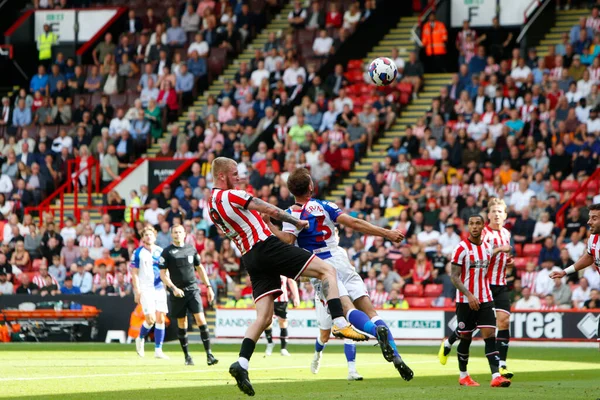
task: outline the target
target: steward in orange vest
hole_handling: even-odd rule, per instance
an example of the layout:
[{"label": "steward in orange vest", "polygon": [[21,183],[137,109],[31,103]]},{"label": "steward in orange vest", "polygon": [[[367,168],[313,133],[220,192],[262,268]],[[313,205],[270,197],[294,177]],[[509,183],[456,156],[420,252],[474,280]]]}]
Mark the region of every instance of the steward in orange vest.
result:
[{"label": "steward in orange vest", "polygon": [[423,25],[422,32],[422,42],[426,52],[427,56],[444,55],[446,54],[446,43],[448,40],[448,34],[445,26],[442,22],[436,21],[435,13],[431,13],[429,17],[429,21]]}]

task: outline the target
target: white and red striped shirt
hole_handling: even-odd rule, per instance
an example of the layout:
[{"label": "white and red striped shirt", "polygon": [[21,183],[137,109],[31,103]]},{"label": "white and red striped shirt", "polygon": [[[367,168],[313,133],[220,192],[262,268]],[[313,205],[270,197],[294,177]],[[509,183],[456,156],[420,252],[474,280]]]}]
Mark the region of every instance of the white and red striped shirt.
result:
[{"label": "white and red striped shirt", "polygon": [[505,190],[506,194],[512,194],[518,191],[519,189],[519,182],[511,181],[506,185],[506,186]]},{"label": "white and red striped shirt", "polygon": [[597,270],[600,274],[600,234],[591,234],[588,240],[587,250],[588,254],[594,258],[594,263]]},{"label": "white and red striped shirt", "polygon": [[542,306],[541,304],[540,310],[549,311],[554,311],[558,309],[558,306],[556,305],[549,306],[545,304],[543,304]]},{"label": "white and red striped shirt", "polygon": [[586,20],[586,27],[590,28],[595,32],[596,32],[600,30],[600,18],[595,18],[592,16],[588,16]]},{"label": "white and red striped shirt", "polygon": [[213,188],[210,200],[210,217],[214,224],[220,228],[230,240],[234,242],[242,254],[246,254],[256,244],[269,238],[273,234],[266,225],[257,211],[246,209],[253,197],[246,192],[239,190],[225,190],[218,188]]},{"label": "white and red striped shirt", "polygon": [[[492,256],[488,270],[487,276],[490,285],[495,285],[506,286],[506,265],[509,257],[509,253],[499,252],[497,254]],[[511,234],[507,229],[503,227],[499,230],[496,230],[486,225],[483,232],[483,240],[489,244],[493,250],[500,247],[506,246],[510,246]]]},{"label": "white and red striped shirt", "polygon": [[562,72],[563,68],[561,65],[561,67],[557,67],[553,68],[550,72],[550,79],[553,80],[560,80],[562,76]]},{"label": "white and red striped shirt", "polygon": [[375,278],[367,278],[363,280],[367,290],[367,292],[372,293],[370,292],[375,292],[377,283],[377,279]]},{"label": "white and red striped shirt", "polygon": [[[39,274],[32,279],[32,282],[40,288],[47,286],[47,285],[44,278]],[[55,278],[50,275],[49,275],[52,279],[52,284],[56,285],[59,289],[60,287],[60,286]]]},{"label": "white and red striped shirt", "polygon": [[531,113],[537,108],[535,105],[531,104],[530,105],[524,104],[521,108],[521,120],[526,123],[530,121],[531,119]]},{"label": "white and red striped shirt", "polygon": [[522,287],[524,288],[528,288],[533,289],[538,272],[534,271],[530,272],[527,271],[522,274],[521,279]]},{"label": "white and red striped shirt", "polygon": [[106,279],[107,285],[107,286],[111,286],[114,285],[115,281],[114,276],[107,272],[103,278],[99,273],[96,273],[93,278],[93,284],[97,286],[99,286],[101,282],[101,279]]},{"label": "white and red striped shirt", "polygon": [[275,302],[279,302],[288,303],[289,301],[288,289],[287,280],[288,278],[284,276],[280,276],[281,282],[281,289],[282,293],[279,297],[275,299]]},{"label": "white and red striped shirt", "polygon": [[83,247],[90,248],[94,247],[94,241],[95,237],[96,236],[92,235],[86,236],[82,235],[78,237],[79,247]]},{"label": "white and red striped shirt", "polygon": [[591,65],[588,69],[588,70],[590,74],[590,80],[596,84],[600,83],[600,66],[599,68],[591,67]]},{"label": "white and red striped shirt", "polygon": [[485,123],[487,125],[491,125],[493,121],[493,119],[496,114],[496,113],[492,111],[490,112],[484,112],[481,117],[481,121]]},{"label": "white and red striped shirt", "polygon": [[387,300],[389,296],[387,292],[382,292],[372,291],[370,294],[371,301],[374,307],[377,308],[381,308],[383,305]]},{"label": "white and red striped shirt", "polygon": [[448,189],[449,197],[452,198],[458,197],[461,193],[462,191],[462,187],[458,184],[451,184],[453,185],[448,185]]},{"label": "white and red striped shirt", "polygon": [[[467,239],[460,242],[452,254],[452,263],[462,267],[461,280],[466,288],[482,303],[493,301],[493,299],[486,276],[488,267],[492,256],[492,249],[488,242],[484,241],[478,246]],[[468,298],[457,289],[456,303],[468,303]]]},{"label": "white and red striped shirt", "polygon": [[341,143],[344,142],[345,133],[341,130],[335,130],[333,129],[329,131],[329,139],[330,143],[333,142]]}]

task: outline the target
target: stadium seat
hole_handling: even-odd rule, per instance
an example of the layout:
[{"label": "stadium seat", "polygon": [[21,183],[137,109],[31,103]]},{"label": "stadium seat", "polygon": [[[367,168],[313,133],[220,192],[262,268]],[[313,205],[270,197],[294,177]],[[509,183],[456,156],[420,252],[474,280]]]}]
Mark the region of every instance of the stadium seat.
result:
[{"label": "stadium seat", "polygon": [[351,70],[358,70],[362,71],[363,69],[363,61],[359,59],[357,60],[350,60],[348,63],[348,69]]},{"label": "stadium seat", "polygon": [[413,297],[409,297],[411,298],[406,298],[410,308],[429,308],[431,305],[431,298]]},{"label": "stadium seat", "polygon": [[513,247],[514,253],[517,257],[521,257],[523,254],[523,245],[519,243],[515,243]]},{"label": "stadium seat", "polygon": [[453,298],[445,298],[444,301],[444,307],[453,307],[455,304],[455,302]]},{"label": "stadium seat", "polygon": [[555,180],[552,180],[551,183],[553,190],[558,192],[560,189],[560,182]]},{"label": "stadium seat", "polygon": [[341,163],[341,167],[344,172],[351,171],[353,166],[354,160],[354,149],[350,148],[345,148],[347,149],[341,149],[341,156],[342,158]]},{"label": "stadium seat", "polygon": [[518,257],[514,258],[514,265],[517,270],[525,270],[528,262],[528,258],[524,257]]},{"label": "stadium seat", "polygon": [[34,259],[32,263],[32,268],[34,271],[38,271],[43,262],[43,260],[41,259]]},{"label": "stadium seat", "polygon": [[524,245],[522,253],[523,257],[538,257],[541,251],[542,247],[542,245],[538,243],[539,244],[526,244]]},{"label": "stadium seat", "polygon": [[578,182],[574,180],[564,180],[560,185],[560,190],[561,192],[568,191],[576,191],[579,187],[580,186],[579,182]]},{"label": "stadium seat", "polygon": [[423,296],[423,286],[420,284],[406,284],[403,291],[404,295],[406,298],[411,297],[419,297]]},{"label": "stadium seat", "polygon": [[443,290],[443,285],[439,284],[428,284],[427,286],[426,284],[424,291],[424,295],[427,297],[432,297],[436,298],[440,296],[442,294]]},{"label": "stadium seat", "polygon": [[590,194],[599,194],[600,192],[600,182],[593,180],[588,184],[587,188],[587,192]]}]

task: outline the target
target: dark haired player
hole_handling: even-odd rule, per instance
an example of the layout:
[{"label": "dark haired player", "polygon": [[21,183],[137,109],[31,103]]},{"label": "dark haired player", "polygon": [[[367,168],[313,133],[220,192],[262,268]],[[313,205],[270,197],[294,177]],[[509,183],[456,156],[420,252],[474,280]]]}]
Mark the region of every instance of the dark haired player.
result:
[{"label": "dark haired player", "polygon": [[483,217],[479,215],[472,215],[468,221],[469,237],[458,244],[453,253],[451,261],[452,265],[451,280],[457,289],[456,312],[458,325],[456,330],[460,339],[457,351],[460,374],[459,382],[460,386],[481,386],[472,379],[467,371],[472,334],[479,327],[485,343],[485,353],[489,363],[492,374],[491,387],[510,387],[511,381],[499,374],[499,360],[495,337],[496,322],[493,299],[486,274],[493,252],[491,245],[482,240],[482,233],[485,225]]}]

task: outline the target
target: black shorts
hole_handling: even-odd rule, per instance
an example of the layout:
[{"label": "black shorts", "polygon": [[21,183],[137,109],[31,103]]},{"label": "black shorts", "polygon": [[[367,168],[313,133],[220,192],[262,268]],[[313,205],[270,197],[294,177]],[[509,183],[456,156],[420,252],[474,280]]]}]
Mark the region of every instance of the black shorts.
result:
[{"label": "black shorts", "polygon": [[284,243],[273,236],[266,240],[255,244],[251,250],[242,256],[242,258],[250,276],[253,290],[253,295],[255,302],[264,296],[271,295],[276,298],[282,294],[280,274],[289,278],[297,279],[315,256],[311,253],[298,247]]},{"label": "black shorts", "polygon": [[478,328],[496,328],[496,319],[493,307],[495,303],[491,302],[480,303],[480,307],[477,311],[470,309],[470,308],[468,303],[456,303],[457,327],[458,333],[470,333],[474,331]]},{"label": "black shorts", "polygon": [[490,287],[494,301],[494,308],[498,311],[504,312],[510,315],[510,307],[511,305],[509,297],[509,292],[507,286],[503,285],[490,285]]},{"label": "black shorts", "polygon": [[274,315],[282,319],[287,319],[287,309],[288,303],[286,302],[275,302],[274,305]]},{"label": "black shorts", "polygon": [[203,313],[203,307],[202,300],[200,295],[200,291],[197,287],[195,288],[188,288],[184,289],[184,296],[180,298],[173,295],[171,295],[171,316],[178,319],[181,318],[186,318],[188,311],[194,314]]}]

